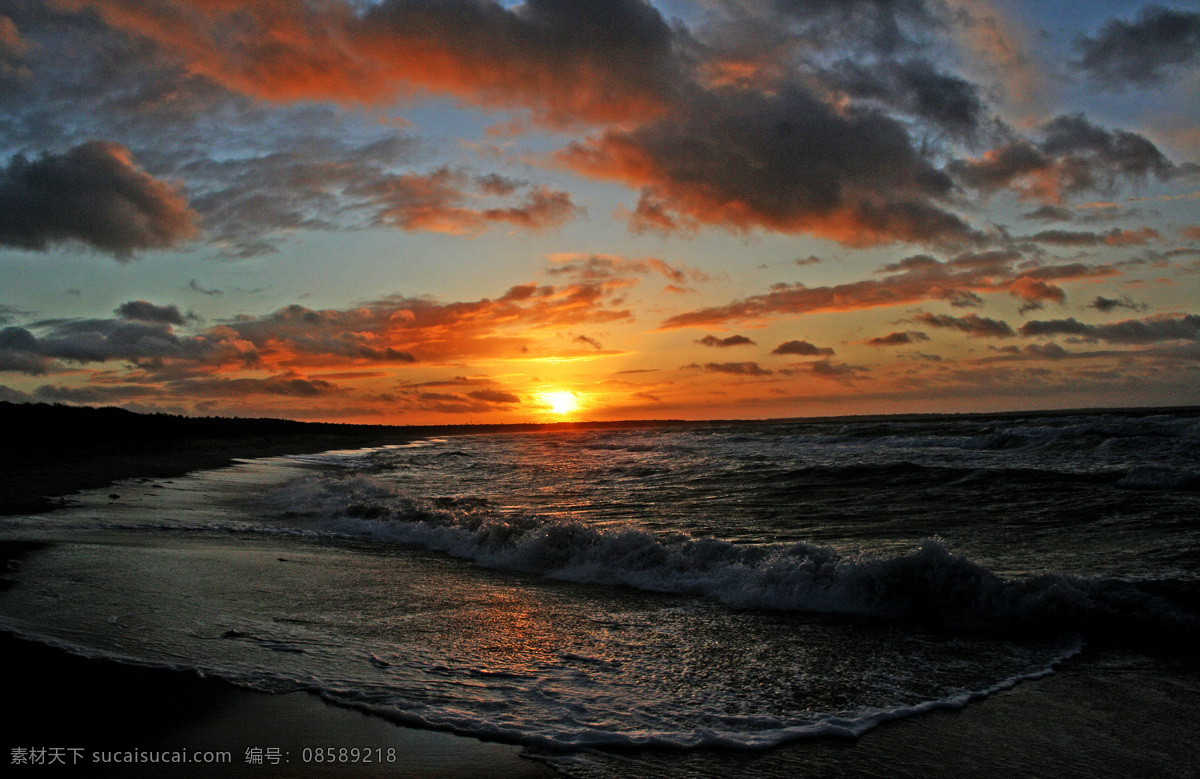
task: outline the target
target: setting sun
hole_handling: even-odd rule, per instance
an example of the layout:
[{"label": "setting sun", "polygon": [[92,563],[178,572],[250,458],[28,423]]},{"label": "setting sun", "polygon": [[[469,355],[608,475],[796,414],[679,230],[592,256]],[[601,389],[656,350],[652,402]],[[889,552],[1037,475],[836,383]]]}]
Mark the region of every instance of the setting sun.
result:
[{"label": "setting sun", "polygon": [[552,413],[559,414],[567,414],[576,410],[579,406],[579,401],[576,394],[568,391],[557,391],[553,392],[541,393],[540,398],[549,408]]}]

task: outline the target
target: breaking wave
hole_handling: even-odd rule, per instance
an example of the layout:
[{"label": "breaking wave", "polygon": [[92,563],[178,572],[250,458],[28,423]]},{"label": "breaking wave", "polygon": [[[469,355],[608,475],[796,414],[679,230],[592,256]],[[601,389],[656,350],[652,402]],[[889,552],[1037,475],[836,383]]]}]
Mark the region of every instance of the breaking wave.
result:
[{"label": "breaking wave", "polygon": [[657,534],[641,528],[595,528],[585,523],[530,514],[505,514],[474,500],[458,505],[449,498],[433,503],[400,493],[382,480],[363,475],[313,480],[295,484],[277,498],[290,521],[304,519],[316,525],[301,527],[438,551],[487,567],[579,583],[625,586],[647,591],[700,597],[738,608],[851,615],[966,628],[1010,630],[1065,630],[1114,634],[1134,628],[1157,635],[1200,633],[1200,619],[1195,608],[1200,582],[1154,582],[1153,593],[1138,583],[1047,572],[1019,579],[1002,578],[966,556],[953,553],[938,539],[924,539],[908,553],[888,555],[847,553],[807,543],[744,544],[677,533]]}]

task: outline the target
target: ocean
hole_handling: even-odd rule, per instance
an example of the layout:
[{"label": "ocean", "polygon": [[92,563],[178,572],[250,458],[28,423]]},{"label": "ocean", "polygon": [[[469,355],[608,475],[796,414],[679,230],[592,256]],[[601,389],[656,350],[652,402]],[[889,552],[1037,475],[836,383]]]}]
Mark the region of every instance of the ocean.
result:
[{"label": "ocean", "polygon": [[[0,594],[0,628],[85,656],[195,672],[273,694],[303,690],[401,724],[510,743],[563,776],[697,775],[751,771],[785,773],[806,762],[805,744],[851,739],[928,712],[965,710],[1065,669],[1088,681],[1134,667],[1165,698],[1160,715],[1199,690],[1194,660],[1200,631],[1200,411],[1147,411],[679,424],[445,436],[381,448],[255,460],[173,479],[137,479],[80,495],[53,513],[0,520],[0,537],[55,542],[21,562],[12,588]],[[1123,723],[1119,711],[1091,726],[1099,739]]]}]

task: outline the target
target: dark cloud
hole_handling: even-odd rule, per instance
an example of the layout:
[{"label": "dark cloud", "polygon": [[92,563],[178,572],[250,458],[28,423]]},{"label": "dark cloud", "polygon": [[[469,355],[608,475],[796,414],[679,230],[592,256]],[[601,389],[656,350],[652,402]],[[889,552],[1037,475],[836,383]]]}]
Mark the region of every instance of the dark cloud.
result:
[{"label": "dark cloud", "polygon": [[214,288],[212,289],[202,287],[196,279],[191,279],[186,286],[187,289],[209,296],[220,296],[224,294],[222,290]]},{"label": "dark cloud", "polygon": [[185,325],[185,318],[176,305],[159,306],[143,300],[125,302],[114,311],[118,316],[124,319],[172,325]]},{"label": "dark cloud", "polygon": [[478,400],[490,403],[505,404],[517,404],[521,402],[519,397],[513,394],[496,390],[479,390],[468,393],[468,397]]},{"label": "dark cloud", "polygon": [[907,345],[915,343],[929,341],[930,339],[928,335],[919,331],[902,331],[898,332],[893,332],[886,335],[872,338],[864,342],[871,346],[896,346]]},{"label": "dark cloud", "polygon": [[85,404],[106,404],[123,401],[130,398],[153,396],[160,392],[155,388],[136,385],[124,384],[125,385],[72,387],[49,385],[40,386],[33,393],[37,400],[44,401]]},{"label": "dark cloud", "polygon": [[1174,167],[1154,144],[1142,135],[1122,130],[1111,130],[1094,125],[1082,113],[1057,117],[1040,128],[1042,135],[1041,150],[1056,158],[1079,159],[1091,162],[1113,178],[1118,175],[1135,176],[1146,176],[1153,173],[1161,178],[1169,176]]},{"label": "dark cloud", "polygon": [[1054,205],[1043,205],[1032,211],[1022,214],[1021,218],[1029,220],[1048,222],[1062,221],[1065,222],[1071,221],[1075,218],[1073,213],[1070,209]]},{"label": "dark cloud", "polygon": [[156,179],[138,169],[129,151],[119,144],[93,140],[59,155],[46,153],[33,160],[17,154],[0,172],[0,244],[39,251],[61,242],[78,241],[127,261],[138,250],[169,248],[196,234],[195,216],[176,187]]},{"label": "dark cloud", "polygon": [[854,98],[873,100],[904,113],[924,120],[955,136],[968,137],[974,134],[987,117],[986,108],[975,85],[959,77],[939,72],[926,60],[913,59],[900,62],[883,62],[868,64],[846,60],[839,62],[830,76],[830,83]]},{"label": "dark cloud", "polygon": [[338,386],[325,380],[284,375],[264,379],[211,377],[188,379],[172,382],[167,385],[172,395],[198,397],[238,397],[250,395],[263,395],[308,398],[337,394],[342,391]]},{"label": "dark cloud", "polygon": [[509,393],[495,390],[481,390],[471,392],[465,395],[454,393],[424,392],[415,390],[403,390],[401,394],[405,407],[414,410],[433,411],[452,414],[484,413],[507,408],[520,403],[520,398]]},{"label": "dark cloud", "polygon": [[773,355],[819,356],[832,356],[836,352],[831,348],[826,348],[818,347],[804,340],[793,340],[781,344],[772,351]]},{"label": "dark cloud", "polygon": [[1047,337],[1058,335],[1074,336],[1087,341],[1102,341],[1115,344],[1138,345],[1180,340],[1188,341],[1200,339],[1200,315],[1185,315],[1176,317],[1162,316],[1126,320],[1110,324],[1096,325],[1085,324],[1073,318],[1041,321],[1034,320],[1025,323],[1020,330],[1022,335]]},{"label": "dark cloud", "polygon": [[30,403],[37,402],[35,397],[30,394],[4,385],[0,385],[0,402],[19,403]]},{"label": "dark cloud", "polygon": [[604,350],[602,344],[595,339],[585,335],[578,335],[573,338],[573,342],[587,345],[598,351]]},{"label": "dark cloud", "polygon": [[791,233],[807,233],[859,246],[900,240],[926,243],[976,240],[969,226],[945,207],[953,186],[949,177],[925,159],[913,145],[903,124],[876,111],[838,111],[795,85],[771,94],[730,89],[698,93],[670,115],[629,130],[615,129],[571,145],[558,156],[561,163],[589,176],[619,180],[642,189],[639,204],[631,216],[632,228],[678,230],[707,224],[743,231],[761,228]]},{"label": "dark cloud", "polygon": [[745,376],[761,376],[772,375],[772,371],[761,367],[755,362],[731,362],[729,363],[708,363],[703,366],[704,370],[711,372]]},{"label": "dark cloud", "polygon": [[963,317],[925,313],[913,317],[912,321],[926,326],[956,330],[973,337],[1009,337],[1017,335],[1006,322],[983,317],[973,314],[969,314]]},{"label": "dark cloud", "polygon": [[212,356],[219,348],[218,344],[199,337],[182,337],[174,333],[168,324],[118,320],[66,320],[30,325],[43,332],[37,335],[25,328],[11,327],[0,332],[0,349],[10,354],[10,365],[17,354],[46,368],[57,360],[81,363],[127,360],[132,362],[168,359],[201,360]]},{"label": "dark cloud", "polygon": [[746,21],[749,14],[754,13],[759,24],[745,33],[759,35],[788,34],[819,50],[853,48],[878,55],[885,56],[921,47],[925,41],[922,32],[945,24],[936,8],[922,0],[776,0],[759,5],[725,1],[726,10]]},{"label": "dark cloud", "polygon": [[40,353],[36,337],[30,331],[16,326],[0,329],[0,372],[15,372],[36,375],[44,374],[50,371],[54,364],[53,358]]},{"label": "dark cloud", "polygon": [[1080,37],[1075,44],[1081,55],[1078,64],[1089,76],[1104,86],[1119,89],[1134,85],[1143,87],[1159,83],[1178,70],[1200,64],[1200,12],[1176,10],[1153,5],[1142,8],[1133,21],[1110,19],[1095,37]]},{"label": "dark cloud", "polygon": [[1118,309],[1127,309],[1137,311],[1145,311],[1149,307],[1145,304],[1139,304],[1135,302],[1127,295],[1117,299],[1098,296],[1087,306],[1101,312],[1106,313]]},{"label": "dark cloud", "polygon": [[1056,229],[1043,231],[1027,236],[1021,236],[1018,240],[1061,246],[1081,246],[1085,247],[1105,245],[1115,247],[1140,246],[1155,241],[1161,240],[1162,236],[1157,230],[1149,227],[1143,227],[1133,230],[1124,230],[1116,228],[1105,232],[1077,231]]},{"label": "dark cloud", "polygon": [[756,343],[749,338],[741,335],[735,335],[724,338],[720,338],[713,335],[708,335],[703,338],[695,342],[710,347],[724,348],[743,345],[753,345]]},{"label": "dark cloud", "polygon": [[789,376],[800,374],[805,374],[835,381],[840,384],[849,386],[861,378],[859,374],[867,372],[866,368],[853,366],[843,363],[834,363],[825,359],[780,370],[781,374]]},{"label": "dark cloud", "polygon": [[1067,196],[1087,191],[1111,189],[1121,179],[1143,179],[1151,175],[1166,180],[1181,171],[1151,141],[1136,133],[1099,127],[1080,114],[1056,117],[1039,128],[1037,141],[1019,137],[991,150],[979,159],[953,161],[947,169],[966,186],[987,193],[1010,187],[1026,197],[1056,204]]},{"label": "dark cloud", "polygon": [[1022,351],[1026,356],[1042,359],[1053,360],[1058,360],[1067,357],[1070,353],[1057,344],[1051,343],[1045,344],[1027,344]]}]

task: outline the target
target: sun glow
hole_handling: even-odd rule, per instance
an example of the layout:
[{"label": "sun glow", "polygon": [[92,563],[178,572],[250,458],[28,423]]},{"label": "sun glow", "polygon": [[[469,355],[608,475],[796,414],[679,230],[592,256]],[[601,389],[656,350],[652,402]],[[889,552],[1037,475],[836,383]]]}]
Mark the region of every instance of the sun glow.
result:
[{"label": "sun glow", "polygon": [[579,400],[576,394],[568,391],[553,391],[539,394],[541,401],[548,406],[550,411],[555,414],[565,415],[577,410],[579,406]]}]

